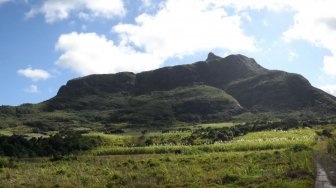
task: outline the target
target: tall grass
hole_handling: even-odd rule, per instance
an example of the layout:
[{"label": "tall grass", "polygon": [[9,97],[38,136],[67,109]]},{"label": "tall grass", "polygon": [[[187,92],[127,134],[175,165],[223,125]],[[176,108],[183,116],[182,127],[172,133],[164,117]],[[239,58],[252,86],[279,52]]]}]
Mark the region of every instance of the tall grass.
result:
[{"label": "tall grass", "polygon": [[291,187],[311,187],[314,180],[312,176],[314,170],[310,166],[313,162],[312,158],[307,158],[307,165],[304,165],[305,157],[311,155],[311,151],[303,151],[295,152],[286,150],[271,150],[256,152],[251,151],[219,153],[200,153],[196,155],[177,155],[173,154],[155,155],[129,155],[107,156],[84,156],[71,160],[67,160],[52,162],[44,158],[33,161],[29,161],[21,160],[16,162],[17,167],[13,168],[4,168],[0,174],[0,185],[6,187],[37,187],[41,186],[54,187],[164,187],[255,187],[281,187],[282,184]]},{"label": "tall grass", "polygon": [[[229,142],[201,145],[188,146],[184,145],[154,145],[143,147],[127,147],[122,145],[134,142],[135,137],[127,135],[108,135],[100,133],[90,133],[85,135],[91,137],[99,137],[106,143],[102,146],[86,152],[79,156],[69,157],[53,162],[47,158],[24,159],[11,161],[6,158],[0,160],[0,183],[0,187],[112,187],[299,187],[312,187],[314,180],[314,156],[310,146],[315,142],[315,134],[313,130],[299,129],[285,132],[266,131],[248,134],[237,138]],[[186,136],[191,133],[166,133],[161,135],[153,135],[145,136],[146,138],[155,136],[159,139],[168,139]],[[179,150],[183,153],[173,154]]]},{"label": "tall grass", "polygon": [[[241,151],[245,151],[254,150],[252,151],[265,150],[280,149],[290,147],[296,145],[306,145],[310,146],[314,144],[315,140],[314,137],[315,135],[313,131],[299,130],[288,132],[282,132],[280,133],[272,131],[266,131],[258,133],[251,133],[241,137],[229,142],[211,144],[207,145],[196,145],[192,146],[178,145],[156,145],[140,147],[102,147],[96,148],[86,153],[92,155],[115,155],[138,154],[156,154],[173,153],[180,149],[185,154],[204,152],[220,152]],[[265,136],[256,137],[258,134]],[[282,137],[277,138],[276,135],[280,136]],[[267,133],[271,134],[267,137]]]}]

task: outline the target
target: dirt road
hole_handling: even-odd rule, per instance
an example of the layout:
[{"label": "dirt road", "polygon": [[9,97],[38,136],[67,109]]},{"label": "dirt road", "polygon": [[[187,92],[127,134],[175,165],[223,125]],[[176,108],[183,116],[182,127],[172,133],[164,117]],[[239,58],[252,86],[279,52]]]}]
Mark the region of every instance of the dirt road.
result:
[{"label": "dirt road", "polygon": [[333,186],[328,178],[327,174],[322,165],[321,166],[321,162],[319,158],[316,163],[317,173],[317,175],[314,188],[336,188],[336,186]]}]

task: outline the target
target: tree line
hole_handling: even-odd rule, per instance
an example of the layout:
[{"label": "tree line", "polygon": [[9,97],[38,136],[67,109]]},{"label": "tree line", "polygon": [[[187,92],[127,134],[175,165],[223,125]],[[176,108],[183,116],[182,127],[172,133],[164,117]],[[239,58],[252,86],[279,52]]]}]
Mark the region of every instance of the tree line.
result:
[{"label": "tree line", "polygon": [[54,156],[60,156],[69,154],[75,152],[80,151],[87,150],[96,146],[100,144],[101,140],[98,138],[93,138],[85,137],[80,134],[73,132],[68,132],[66,133],[58,133],[52,136],[45,138],[41,137],[28,139],[21,135],[4,136],[0,136],[0,155],[4,156],[17,157],[21,158],[24,157],[31,157]]}]

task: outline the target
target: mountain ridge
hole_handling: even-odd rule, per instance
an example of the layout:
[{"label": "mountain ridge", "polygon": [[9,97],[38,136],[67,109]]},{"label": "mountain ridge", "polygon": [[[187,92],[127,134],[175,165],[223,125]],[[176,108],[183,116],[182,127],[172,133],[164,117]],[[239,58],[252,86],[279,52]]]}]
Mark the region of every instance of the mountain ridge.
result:
[{"label": "mountain ridge", "polygon": [[[326,101],[336,106],[336,98],[313,87],[306,78],[300,75],[276,70],[268,70],[258,64],[254,59],[241,55],[232,55],[222,58],[210,52],[206,60],[197,62],[191,64],[160,68],[155,70],[138,73],[124,72],[115,74],[97,75],[91,75],[69,81],[66,85],[61,87],[56,97],[57,98],[77,96],[90,94],[105,93],[126,92],[132,95],[137,95],[149,93],[155,91],[166,91],[180,87],[186,87],[191,86],[196,83],[207,85],[222,89],[235,97],[246,108],[250,109],[257,105],[262,106],[258,109],[267,110],[277,110],[277,107],[287,110],[295,110],[313,107],[316,105],[315,98],[324,98],[320,101]],[[270,102],[274,101],[271,105],[258,96],[261,95]],[[326,110],[334,110],[334,107]],[[254,88],[250,87],[252,83]]]},{"label": "mountain ridge", "polygon": [[[56,96],[62,95],[70,90],[67,89],[72,87],[70,86],[79,87],[94,85],[95,88],[99,88],[103,91],[110,92],[114,92],[122,90],[130,91],[139,94],[152,91],[161,90],[167,90],[175,88],[178,86],[184,86],[191,85],[195,82],[205,82],[206,85],[211,85],[217,87],[220,85],[226,84],[234,80],[248,77],[256,73],[264,72],[266,69],[257,64],[254,59],[241,55],[232,55],[222,58],[211,53],[210,52],[206,61],[201,61],[190,64],[165,67],[149,71],[141,72],[136,74],[131,72],[122,72],[114,74],[97,74],[73,79],[68,81],[66,85],[62,86]],[[106,82],[110,83],[100,87],[98,82]],[[107,85],[113,85],[121,90],[113,89]],[[221,74],[220,78],[213,78],[213,75],[218,75]],[[130,88],[135,85],[139,88]],[[167,77],[170,79],[162,79],[162,77]],[[221,70],[227,71],[222,74]],[[157,79],[157,77],[161,77],[161,79]],[[217,57],[215,59],[211,56]],[[86,80],[85,81],[81,83],[82,80]],[[233,65],[232,62],[236,62]]]},{"label": "mountain ridge", "polygon": [[131,125],[161,125],[165,126],[177,123],[214,122],[230,121],[243,118],[247,115],[253,118],[264,117],[268,119],[294,117],[300,119],[316,119],[330,117],[336,112],[336,98],[314,87],[302,75],[276,70],[269,70],[259,65],[254,59],[241,55],[232,55],[222,58],[210,52],[205,61],[200,61],[190,64],[165,67],[154,70],[139,73],[123,72],[112,74],[90,75],[70,80],[60,88],[56,96],[39,104],[31,105],[24,105],[17,107],[0,107],[0,127],[7,123],[12,124],[43,127],[44,126],[51,128],[63,126],[88,126],[99,125],[103,126],[118,123],[125,123]]}]

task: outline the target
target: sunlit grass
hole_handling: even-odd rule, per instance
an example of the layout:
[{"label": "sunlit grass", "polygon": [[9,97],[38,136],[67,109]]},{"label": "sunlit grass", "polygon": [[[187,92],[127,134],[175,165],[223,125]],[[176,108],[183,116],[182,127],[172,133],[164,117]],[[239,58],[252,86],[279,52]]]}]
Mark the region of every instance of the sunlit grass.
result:
[{"label": "sunlit grass", "polygon": [[0,135],[8,136],[12,136],[13,134],[13,132],[9,130],[0,130]]},{"label": "sunlit grass", "polygon": [[17,134],[22,135],[27,133],[31,133],[32,132],[32,128],[27,126],[22,125],[20,126],[19,126],[7,128],[0,130],[0,134],[1,134],[5,135],[10,136],[14,134]]},{"label": "sunlit grass", "polygon": [[[127,147],[105,146],[96,148],[88,152],[89,154],[96,155],[109,155],[132,154],[152,154],[173,153],[177,150],[181,150],[185,153],[212,152],[229,152],[234,151],[263,150],[278,149],[290,147],[298,144],[302,144],[310,146],[314,144],[315,140],[315,134],[313,130],[299,129],[285,132],[266,131],[251,133],[228,142],[216,142],[215,144],[203,145],[192,145],[194,146],[182,145],[166,144],[156,145],[137,147]],[[177,133],[165,133],[166,136],[171,136]],[[118,136],[114,135],[110,138],[118,138]],[[188,134],[186,133],[179,133],[177,134]],[[124,136],[120,136],[121,139]],[[110,140],[113,142],[113,139]]]},{"label": "sunlit grass", "polygon": [[255,132],[249,133],[243,136],[237,137],[233,140],[245,140],[272,139],[272,138],[279,139],[284,138],[289,140],[302,139],[313,137],[316,136],[315,131],[316,130],[310,129],[292,129],[294,130],[283,131],[279,130],[265,131]]},{"label": "sunlit grass", "polygon": [[224,123],[218,123],[202,124],[197,125],[194,127],[201,128],[209,128],[207,127],[214,128],[220,128],[227,127],[231,127],[235,125],[236,125],[236,123],[228,122]]}]

